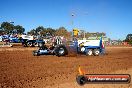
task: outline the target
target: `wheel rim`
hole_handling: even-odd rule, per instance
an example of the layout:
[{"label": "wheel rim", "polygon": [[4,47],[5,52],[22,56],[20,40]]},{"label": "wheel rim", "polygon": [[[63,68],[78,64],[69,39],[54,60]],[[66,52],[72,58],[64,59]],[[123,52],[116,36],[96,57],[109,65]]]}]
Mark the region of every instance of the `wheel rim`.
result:
[{"label": "wheel rim", "polygon": [[85,50],[85,48],[83,46],[81,49],[81,52],[84,52]]},{"label": "wheel rim", "polygon": [[37,46],[38,44],[39,43],[34,43],[34,46]]},{"label": "wheel rim", "polygon": [[42,47],[42,43],[39,43],[39,47]]},{"label": "wheel rim", "polygon": [[33,44],[29,43],[26,45],[30,46]]},{"label": "wheel rim", "polygon": [[97,49],[95,52],[96,55],[99,55],[99,51]]},{"label": "wheel rim", "polygon": [[37,54],[35,51],[34,55],[36,56]]},{"label": "wheel rim", "polygon": [[64,53],[64,49],[62,48],[60,48],[59,53],[59,54],[63,54]]},{"label": "wheel rim", "polygon": [[88,53],[88,55],[92,55],[92,50],[89,50]]}]

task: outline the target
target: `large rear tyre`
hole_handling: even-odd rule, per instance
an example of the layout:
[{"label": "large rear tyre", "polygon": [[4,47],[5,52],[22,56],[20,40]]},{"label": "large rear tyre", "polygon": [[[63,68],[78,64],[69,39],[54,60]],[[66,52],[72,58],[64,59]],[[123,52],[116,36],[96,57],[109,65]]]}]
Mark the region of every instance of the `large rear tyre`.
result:
[{"label": "large rear tyre", "polygon": [[61,57],[59,56],[64,56],[68,54],[68,51],[66,47],[64,46],[66,45],[57,45],[54,50],[55,55]]},{"label": "large rear tyre", "polygon": [[100,52],[99,49],[94,49],[93,52],[94,57],[95,56],[99,56]]}]

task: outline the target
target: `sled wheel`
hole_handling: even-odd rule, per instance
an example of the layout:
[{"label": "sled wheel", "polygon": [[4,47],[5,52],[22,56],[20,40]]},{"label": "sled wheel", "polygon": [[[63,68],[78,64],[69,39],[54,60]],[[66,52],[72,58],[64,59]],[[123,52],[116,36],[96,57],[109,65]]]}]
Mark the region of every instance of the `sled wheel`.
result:
[{"label": "sled wheel", "polygon": [[88,49],[88,51],[86,53],[87,56],[89,56],[93,55],[93,50],[92,49]]},{"label": "sled wheel", "polygon": [[95,56],[99,56],[100,52],[99,49],[94,49],[93,52],[94,57]]}]

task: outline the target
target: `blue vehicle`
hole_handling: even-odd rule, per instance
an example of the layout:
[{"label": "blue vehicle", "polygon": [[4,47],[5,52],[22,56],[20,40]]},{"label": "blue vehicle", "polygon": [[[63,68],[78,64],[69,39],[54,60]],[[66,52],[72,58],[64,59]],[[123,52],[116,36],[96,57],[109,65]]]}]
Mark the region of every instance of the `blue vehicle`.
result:
[{"label": "blue vehicle", "polygon": [[69,45],[61,44],[56,45],[49,48],[48,48],[43,44],[41,44],[40,49],[33,51],[33,55],[35,56],[44,55],[50,54],[48,55],[64,56],[68,55],[69,52],[74,52],[78,54],[78,53],[88,55],[90,56],[91,55],[99,56],[97,55],[103,54],[105,49],[102,41],[102,37],[100,40],[90,41],[92,40],[79,40],[71,42]]},{"label": "blue vehicle", "polygon": [[76,52],[80,53],[84,53],[83,54],[91,56],[92,55],[97,56],[101,54],[104,54],[105,53],[105,49],[104,44],[102,40],[102,36],[100,39],[101,40],[86,40],[78,41],[78,51]]},{"label": "blue vehicle", "polygon": [[33,40],[23,39],[19,40],[22,42],[22,46],[27,47],[31,47],[38,46],[45,41],[41,40]]},{"label": "blue vehicle", "polygon": [[37,50],[34,50],[33,53],[34,56],[45,55],[55,55],[59,57],[62,56],[68,55],[68,51],[66,47],[63,45],[58,45],[54,47],[55,46],[53,46],[49,48],[45,47],[47,48],[41,48]]},{"label": "blue vehicle", "polygon": [[20,43],[20,40],[16,37],[11,37],[9,38],[11,43]]}]

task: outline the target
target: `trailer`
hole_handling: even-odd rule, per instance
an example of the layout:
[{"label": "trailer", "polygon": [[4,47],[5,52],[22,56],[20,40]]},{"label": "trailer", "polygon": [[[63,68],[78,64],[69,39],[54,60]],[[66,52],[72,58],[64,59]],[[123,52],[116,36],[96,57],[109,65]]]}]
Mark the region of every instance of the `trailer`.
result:
[{"label": "trailer", "polygon": [[101,40],[78,40],[77,44],[78,42],[78,51],[76,52],[80,53],[84,53],[83,54],[91,56],[92,55],[97,56],[101,54],[105,53],[105,48],[104,44],[102,40],[102,36],[100,39]]}]

